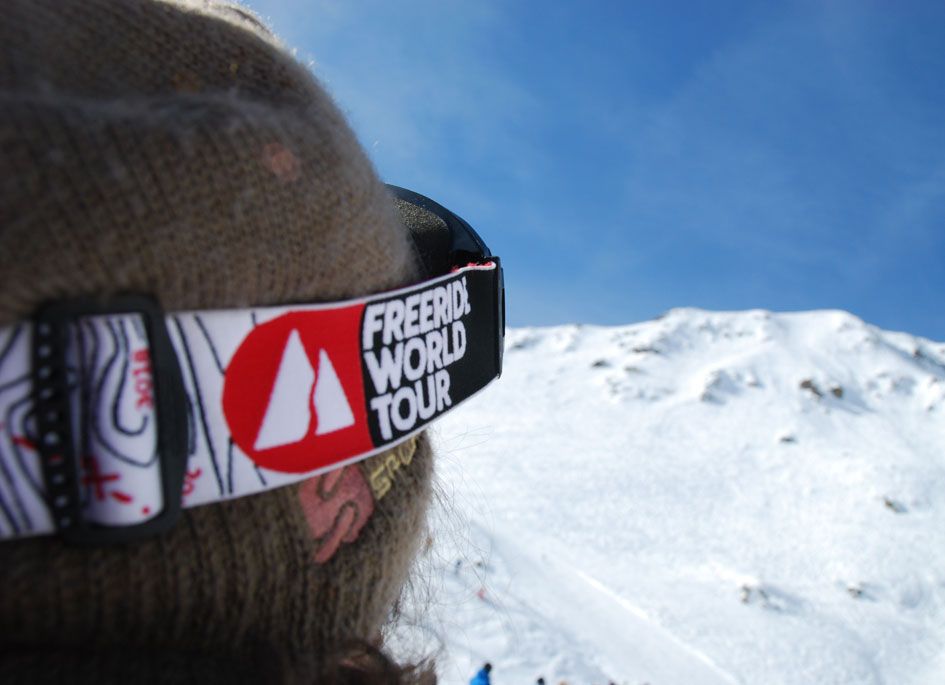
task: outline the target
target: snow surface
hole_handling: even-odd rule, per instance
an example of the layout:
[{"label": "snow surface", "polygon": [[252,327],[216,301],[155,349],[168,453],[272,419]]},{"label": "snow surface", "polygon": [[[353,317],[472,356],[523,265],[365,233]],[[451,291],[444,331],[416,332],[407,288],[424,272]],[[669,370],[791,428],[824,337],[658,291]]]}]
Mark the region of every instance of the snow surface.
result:
[{"label": "snow surface", "polygon": [[433,436],[439,451],[440,498],[433,524],[433,545],[423,558],[405,615],[409,624],[391,636],[393,643],[418,655],[436,653],[441,683],[466,683],[485,660],[493,663],[493,684],[533,683],[540,674],[551,685],[559,683],[704,684],[945,683],[945,344],[878,329],[841,310],[777,315],[764,311],[722,313],[680,308],[651,323],[609,328],[576,325],[508,331],[504,378],[438,423]]}]

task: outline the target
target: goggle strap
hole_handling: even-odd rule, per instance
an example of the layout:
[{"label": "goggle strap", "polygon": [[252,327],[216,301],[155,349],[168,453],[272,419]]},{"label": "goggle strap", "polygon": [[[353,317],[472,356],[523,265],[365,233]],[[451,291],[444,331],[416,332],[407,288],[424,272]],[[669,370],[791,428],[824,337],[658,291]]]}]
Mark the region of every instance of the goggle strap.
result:
[{"label": "goggle strap", "polygon": [[[391,449],[420,432],[434,420],[478,392],[501,373],[502,336],[504,331],[501,269],[496,257],[407,288],[339,303],[171,313],[164,320],[181,371],[187,407],[186,465],[181,496],[184,508],[250,495],[291,484]],[[69,327],[64,373],[73,464],[72,468],[85,524],[110,529],[141,525],[165,511],[161,463],[157,446],[161,418],[152,371],[148,328],[138,314],[116,313],[82,317]],[[0,331],[0,540],[56,533],[56,490],[45,479],[40,454],[39,380],[34,382],[33,323],[25,322]]]}]

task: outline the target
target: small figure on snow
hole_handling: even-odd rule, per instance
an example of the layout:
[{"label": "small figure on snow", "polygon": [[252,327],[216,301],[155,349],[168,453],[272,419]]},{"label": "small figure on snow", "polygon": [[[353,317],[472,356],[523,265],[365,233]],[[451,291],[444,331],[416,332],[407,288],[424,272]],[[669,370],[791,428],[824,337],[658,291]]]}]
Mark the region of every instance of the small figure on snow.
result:
[{"label": "small figure on snow", "polygon": [[486,662],[484,665],[470,681],[470,685],[491,685],[490,678],[490,673],[492,669],[491,663]]}]

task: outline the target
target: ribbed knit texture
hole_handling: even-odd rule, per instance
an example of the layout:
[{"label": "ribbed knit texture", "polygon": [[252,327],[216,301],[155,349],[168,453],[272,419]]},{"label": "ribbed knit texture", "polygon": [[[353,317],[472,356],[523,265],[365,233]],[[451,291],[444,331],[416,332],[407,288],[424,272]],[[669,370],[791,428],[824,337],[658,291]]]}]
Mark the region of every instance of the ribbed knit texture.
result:
[{"label": "ribbed knit texture", "polygon": [[[38,303],[56,297],[129,291],[155,294],[168,310],[322,301],[375,292],[417,281],[420,275],[411,245],[388,196],[341,114],[306,69],[289,57],[262,28],[236,11],[131,0],[6,0],[0,8],[0,326],[29,316]],[[72,550],[53,538],[0,544],[0,682],[109,682],[120,678],[144,682],[209,682],[296,673],[346,639],[374,639],[403,584],[423,529],[433,457],[424,438],[410,465],[399,472],[397,486],[375,505],[375,513],[354,544],[344,544],[324,566],[313,564],[313,542],[294,487],[186,511],[175,531],[159,539],[120,548]]]}]

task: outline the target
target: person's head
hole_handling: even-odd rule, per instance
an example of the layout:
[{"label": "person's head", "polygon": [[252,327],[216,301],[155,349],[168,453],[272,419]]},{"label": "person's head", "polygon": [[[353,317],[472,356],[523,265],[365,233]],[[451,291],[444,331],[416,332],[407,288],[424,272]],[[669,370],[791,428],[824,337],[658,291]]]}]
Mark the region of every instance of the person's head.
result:
[{"label": "person's head", "polygon": [[487,662],[483,665],[483,669],[486,673],[490,673],[492,669],[492,667],[491,663]]},{"label": "person's head", "polygon": [[[443,345],[436,366],[425,334],[431,371],[410,379],[413,422],[370,394],[380,382],[376,365],[408,342],[403,325],[391,334],[390,298],[377,300],[377,331],[356,332],[372,313],[365,302],[308,316],[269,308],[364,298],[450,272],[430,273],[430,254],[415,247],[406,224],[436,225],[431,212],[393,200],[326,92],[249,13],[234,8],[137,0],[11,0],[0,8],[0,403],[0,458],[8,483],[0,486],[0,537],[26,537],[0,543],[0,672],[15,680],[111,680],[151,668],[176,677],[272,679],[274,673],[311,675],[340,664],[367,669],[423,538],[433,456],[424,433],[415,434],[431,396],[449,404],[439,371],[449,371]],[[27,533],[75,525],[59,514],[58,475],[49,451],[46,417],[33,376],[7,376],[26,337],[41,341],[42,327],[27,324],[41,305],[86,295],[98,304],[123,293],[144,294],[162,307],[178,374],[160,372],[154,320],[103,318],[70,324],[61,388],[81,406],[74,429],[79,465],[71,476],[85,513],[110,507],[131,522],[148,521],[175,491],[160,479],[172,476],[158,449],[176,441],[182,448],[179,481],[185,508],[199,500],[215,503],[185,509],[169,532],[118,545],[69,546],[56,535],[30,538]],[[352,340],[325,332],[325,316],[354,317]],[[464,314],[455,306],[439,323],[454,328]],[[166,442],[162,432],[174,415],[178,424]],[[404,382],[389,376],[389,395]],[[180,401],[156,412],[168,395]]]}]

